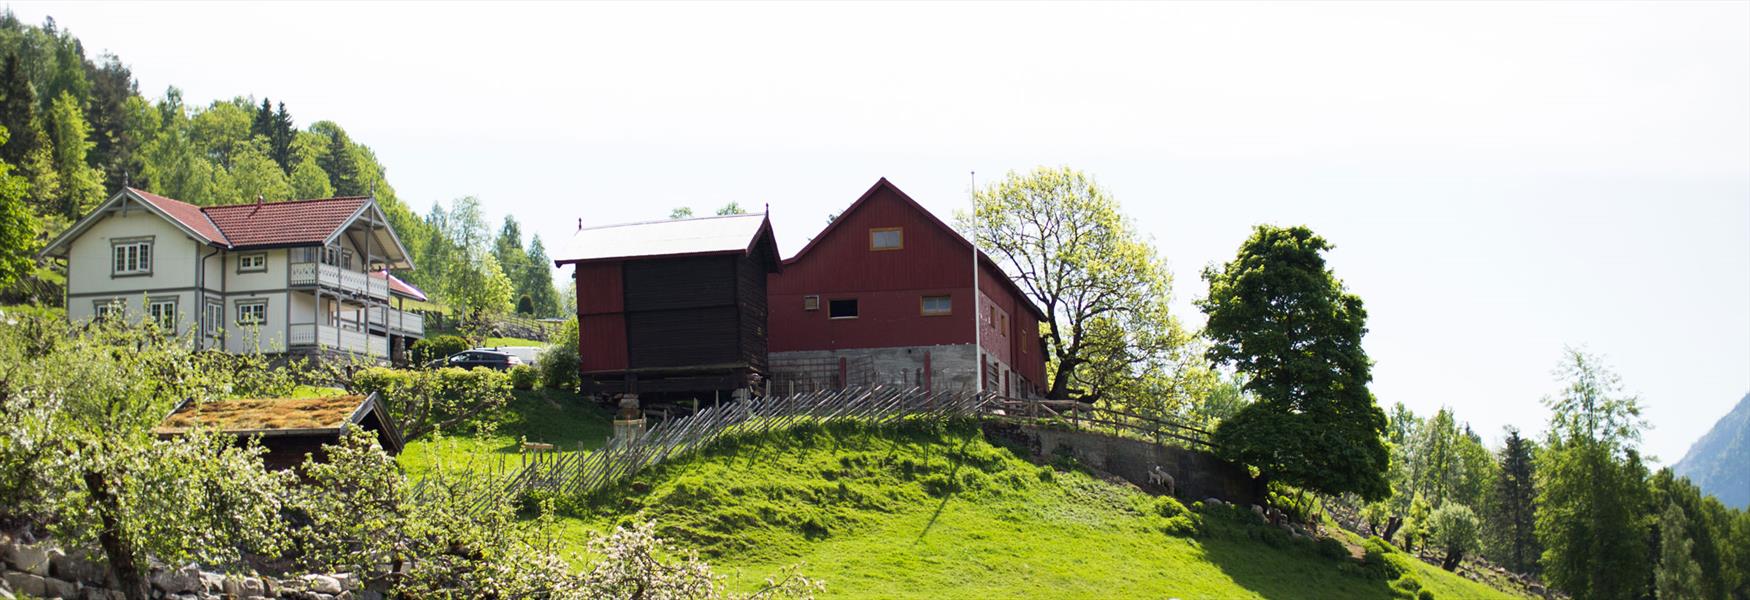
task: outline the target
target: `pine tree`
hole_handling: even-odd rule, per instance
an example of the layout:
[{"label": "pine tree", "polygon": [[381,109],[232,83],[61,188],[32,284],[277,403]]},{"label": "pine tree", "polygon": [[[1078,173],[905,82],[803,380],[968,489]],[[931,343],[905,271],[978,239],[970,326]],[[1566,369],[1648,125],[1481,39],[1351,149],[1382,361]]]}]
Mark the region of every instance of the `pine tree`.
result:
[{"label": "pine tree", "polygon": [[327,152],[319,158],[319,166],[328,174],[331,186],[335,194],[345,196],[360,195],[366,192],[365,183],[361,181],[358,165],[350,141],[344,132],[336,126],[329,136],[329,143]]},{"label": "pine tree", "polygon": [[1693,543],[1685,532],[1687,520],[1683,511],[1676,503],[1670,503],[1659,517],[1659,560],[1656,571],[1656,586],[1658,600],[1698,600],[1703,597],[1700,582],[1702,575],[1699,564],[1693,557]]},{"label": "pine tree", "polygon": [[293,145],[297,135],[296,126],[283,101],[278,104],[277,110],[272,117],[271,121],[269,138],[271,143],[270,154],[275,161],[281,168],[289,173],[294,167],[294,149]]},{"label": "pine tree", "polygon": [[14,53],[7,56],[0,70],[0,125],[12,133],[4,144],[0,146],[0,161],[23,169],[28,157],[44,141],[32,133],[38,128],[35,92],[18,56]]},{"label": "pine tree", "polygon": [[138,96],[138,89],[129,69],[113,54],[104,54],[92,74],[92,95],[87,106],[87,118],[93,130],[93,140],[95,144],[89,157],[92,164],[105,171],[103,188],[106,192],[119,189],[131,175],[137,175],[136,163],[142,146],[155,134],[156,121],[149,122],[137,117],[148,115],[147,111],[136,110],[147,106],[146,101]]},{"label": "pine tree", "polygon": [[1536,512],[1536,496],[1531,442],[1525,439],[1516,428],[1508,427],[1504,444],[1499,453],[1500,473],[1493,490],[1490,523],[1490,543],[1492,558],[1517,573],[1534,573],[1537,569],[1537,558],[1541,551],[1535,532]]},{"label": "pine tree", "polygon": [[538,233],[531,240],[527,254],[525,270],[520,277],[522,289],[527,293],[531,300],[533,314],[540,317],[555,317],[564,313],[566,309],[561,303],[557,289],[554,285],[552,274],[552,262]]}]

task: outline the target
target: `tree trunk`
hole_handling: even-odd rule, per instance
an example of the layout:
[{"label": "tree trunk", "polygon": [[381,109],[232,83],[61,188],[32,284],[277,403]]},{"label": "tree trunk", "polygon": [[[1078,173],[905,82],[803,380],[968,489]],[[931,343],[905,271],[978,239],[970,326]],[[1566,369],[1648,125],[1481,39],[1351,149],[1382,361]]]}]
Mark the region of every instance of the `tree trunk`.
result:
[{"label": "tree trunk", "polygon": [[119,516],[120,509],[119,500],[111,491],[103,474],[95,471],[86,471],[83,475],[85,486],[98,510],[101,524],[98,540],[108,560],[110,568],[120,585],[119,591],[131,600],[146,600],[149,596],[149,587],[122,529]]},{"label": "tree trunk", "polygon": [[1389,518],[1383,535],[1379,536],[1386,542],[1391,543],[1393,538],[1403,524],[1403,520],[1401,516],[1393,516]]},{"label": "tree trunk", "polygon": [[1462,560],[1463,554],[1462,550],[1448,549],[1445,559],[1442,563],[1441,567],[1445,570],[1451,572],[1455,570]]}]

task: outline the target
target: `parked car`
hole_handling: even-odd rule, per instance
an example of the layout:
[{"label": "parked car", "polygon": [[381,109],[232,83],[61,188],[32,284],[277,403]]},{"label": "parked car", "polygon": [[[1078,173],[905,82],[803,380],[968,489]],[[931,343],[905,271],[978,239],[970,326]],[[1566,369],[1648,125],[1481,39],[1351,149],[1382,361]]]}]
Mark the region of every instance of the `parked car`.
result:
[{"label": "parked car", "polygon": [[509,352],[488,349],[478,348],[457,353],[435,362],[434,367],[447,366],[468,369],[476,367],[483,367],[500,370],[507,370],[517,365],[524,364],[524,360]]}]

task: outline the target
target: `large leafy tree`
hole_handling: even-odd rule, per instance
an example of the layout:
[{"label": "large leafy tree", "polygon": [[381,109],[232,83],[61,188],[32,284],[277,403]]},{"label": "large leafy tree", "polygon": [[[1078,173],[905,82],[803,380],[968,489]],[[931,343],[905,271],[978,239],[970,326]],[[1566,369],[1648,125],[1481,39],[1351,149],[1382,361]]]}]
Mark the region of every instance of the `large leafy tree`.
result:
[{"label": "large leafy tree", "polygon": [[536,315],[542,317],[552,317],[560,315],[564,312],[552,274],[552,262],[539,235],[532,236],[527,255],[528,259],[519,280],[523,289],[530,299]]},{"label": "large leafy tree", "polygon": [[1121,213],[1119,203],[1090,177],[1074,169],[1040,167],[1026,174],[1011,172],[1003,179],[975,192],[973,213],[960,215],[959,226],[1008,269],[1022,289],[1046,312],[1041,332],[1049,360],[1048,396],[1093,401],[1109,398],[1128,401],[1151,395],[1174,383],[1170,376],[1188,363],[1188,337],[1168,310],[1171,288],[1170,272],[1150,244]]},{"label": "large leafy tree", "polygon": [[1360,299],[1346,289],[1326,266],[1322,253],[1332,246],[1307,228],[1260,225],[1241,247],[1236,258],[1219,268],[1205,269],[1210,294],[1198,303],[1208,317],[1205,333],[1209,340],[1208,359],[1232,366],[1247,376],[1245,387],[1258,400],[1218,426],[1214,440],[1232,460],[1257,467],[1266,477],[1328,493],[1354,493],[1369,501],[1391,494],[1387,480],[1388,452],[1381,438],[1388,423],[1368,390],[1371,363],[1361,346],[1366,314]]},{"label": "large leafy tree", "polygon": [[1606,600],[1637,598],[1652,579],[1648,548],[1647,507],[1651,505],[1646,470],[1636,449],[1644,424],[1636,397],[1623,393],[1619,379],[1590,354],[1570,349],[1557,372],[1566,383],[1562,392],[1544,401],[1553,413],[1545,451],[1537,455],[1538,505],[1535,530],[1545,547],[1541,561],[1547,581],[1576,597]]}]

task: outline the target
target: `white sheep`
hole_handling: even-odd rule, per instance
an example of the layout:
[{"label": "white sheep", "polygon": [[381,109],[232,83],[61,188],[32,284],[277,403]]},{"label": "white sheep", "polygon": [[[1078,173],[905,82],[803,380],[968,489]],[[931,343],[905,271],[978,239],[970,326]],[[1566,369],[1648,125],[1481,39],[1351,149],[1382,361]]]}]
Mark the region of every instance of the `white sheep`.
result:
[{"label": "white sheep", "polygon": [[1175,495],[1175,479],[1159,465],[1154,465],[1150,470],[1147,475],[1148,482],[1152,485],[1158,486],[1164,489],[1167,495]]}]

